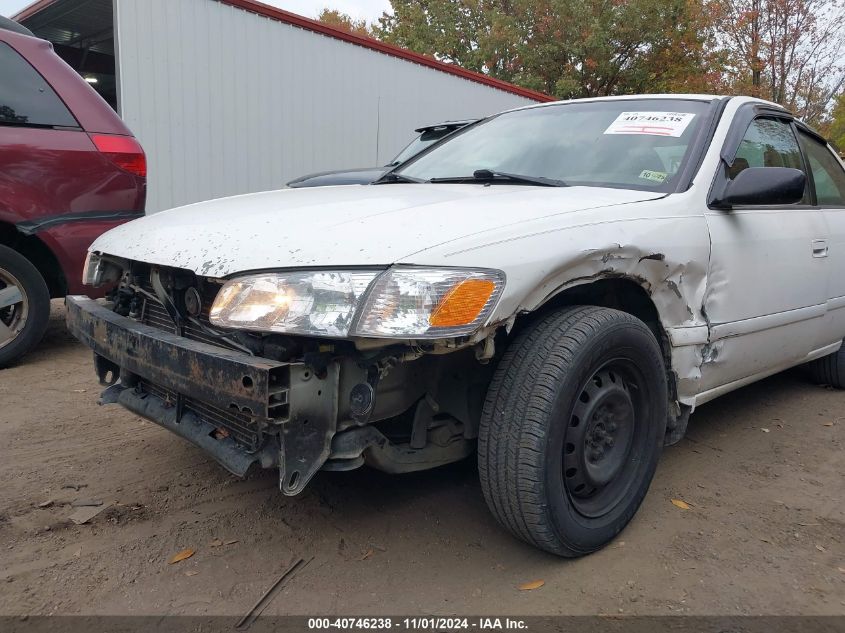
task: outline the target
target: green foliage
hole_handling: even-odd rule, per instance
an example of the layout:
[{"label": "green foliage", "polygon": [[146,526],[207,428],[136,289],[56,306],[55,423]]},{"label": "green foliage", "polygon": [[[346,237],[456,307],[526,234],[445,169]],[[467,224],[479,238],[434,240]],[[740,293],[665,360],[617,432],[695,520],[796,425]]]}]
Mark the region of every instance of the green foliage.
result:
[{"label": "green foliage", "polygon": [[318,20],[332,27],[358,35],[369,37],[373,36],[371,29],[365,20],[361,19],[359,20],[337,10],[324,8],[317,17]]},{"label": "green foliage", "polygon": [[832,113],[832,121],[828,130],[828,134],[830,139],[840,152],[845,153],[845,91],[836,98],[836,101]]},{"label": "green foliage", "polygon": [[750,94],[779,102],[812,124],[825,125],[830,119],[830,106],[845,81],[845,0],[391,0],[392,13],[385,13],[375,25],[366,25],[336,11],[324,10],[320,20],[362,34],[564,99],[634,93],[687,92]]},{"label": "green foliage", "polygon": [[485,71],[485,53],[480,48],[495,16],[497,4],[507,4],[480,0],[473,1],[427,0],[391,0],[393,13],[384,15],[374,27],[374,31],[381,40],[480,72]]},{"label": "green foliage", "polygon": [[393,14],[384,16],[375,28],[378,38],[392,43],[563,98],[644,92],[703,89],[719,78],[714,57],[710,56],[705,45],[712,36],[701,4],[693,0],[463,0],[392,0]]}]

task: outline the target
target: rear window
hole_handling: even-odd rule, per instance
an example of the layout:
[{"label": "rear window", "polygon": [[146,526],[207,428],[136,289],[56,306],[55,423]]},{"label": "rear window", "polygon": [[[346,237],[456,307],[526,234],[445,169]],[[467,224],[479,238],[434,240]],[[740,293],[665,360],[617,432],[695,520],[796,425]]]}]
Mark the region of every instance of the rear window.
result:
[{"label": "rear window", "polygon": [[6,43],[0,42],[0,125],[78,127],[78,123],[44,78],[20,55]]}]

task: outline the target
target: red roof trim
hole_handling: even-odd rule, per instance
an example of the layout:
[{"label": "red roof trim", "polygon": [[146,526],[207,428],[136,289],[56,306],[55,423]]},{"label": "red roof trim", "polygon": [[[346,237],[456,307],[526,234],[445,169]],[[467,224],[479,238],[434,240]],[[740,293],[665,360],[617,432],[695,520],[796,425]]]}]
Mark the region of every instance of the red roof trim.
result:
[{"label": "red roof trim", "polygon": [[11,17],[12,20],[19,22],[30,17],[35,14],[55,3],[58,0],[37,0],[17,13],[17,14]]},{"label": "red roof trim", "polygon": [[540,102],[548,102],[556,100],[543,93],[525,88],[450,64],[439,61],[431,57],[414,52],[367,37],[361,36],[332,27],[324,23],[264,4],[255,0],[218,0],[223,3],[298,27],[325,35],[425,66],[497,89]]},{"label": "red roof trim", "polygon": [[[409,61],[449,74],[539,102],[548,102],[556,100],[543,93],[525,88],[450,64],[445,63],[428,56],[417,53],[370,38],[358,35],[332,27],[316,20],[311,19],[253,0],[218,0],[223,3],[288,24]],[[14,16],[14,20],[19,22],[32,16],[53,4],[59,0],[38,0]]]}]

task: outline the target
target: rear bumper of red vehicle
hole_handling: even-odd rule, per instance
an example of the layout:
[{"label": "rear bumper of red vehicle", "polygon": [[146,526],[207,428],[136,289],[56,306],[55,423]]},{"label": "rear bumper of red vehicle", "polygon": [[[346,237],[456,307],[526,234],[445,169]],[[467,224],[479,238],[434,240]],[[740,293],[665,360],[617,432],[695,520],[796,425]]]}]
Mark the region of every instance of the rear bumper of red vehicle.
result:
[{"label": "rear bumper of red vehicle", "polygon": [[42,219],[35,223],[26,223],[17,225],[20,231],[26,234],[36,235],[53,253],[56,257],[65,277],[67,288],[67,294],[77,294],[84,293],[95,298],[102,296],[108,288],[97,289],[82,284],[82,272],[88,249],[95,239],[107,231],[127,222],[144,216],[144,211],[121,211],[119,212],[95,212],[59,215]]}]

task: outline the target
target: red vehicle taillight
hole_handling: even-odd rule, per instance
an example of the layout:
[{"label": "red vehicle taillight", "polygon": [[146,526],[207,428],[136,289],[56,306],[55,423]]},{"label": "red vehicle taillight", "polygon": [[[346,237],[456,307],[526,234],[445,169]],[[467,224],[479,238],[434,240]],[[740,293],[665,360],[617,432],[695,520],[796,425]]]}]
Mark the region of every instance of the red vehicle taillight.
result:
[{"label": "red vehicle taillight", "polygon": [[147,172],[146,158],[142,148],[135,138],[127,136],[96,134],[90,137],[99,151],[110,159],[115,165],[128,172],[137,176],[146,178]]}]

